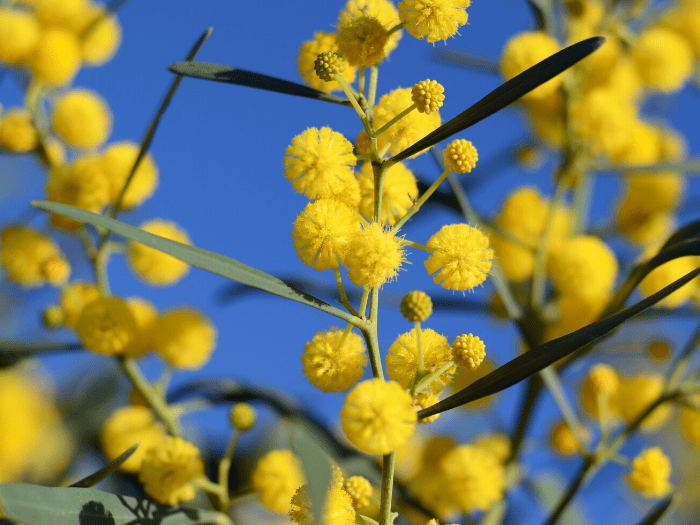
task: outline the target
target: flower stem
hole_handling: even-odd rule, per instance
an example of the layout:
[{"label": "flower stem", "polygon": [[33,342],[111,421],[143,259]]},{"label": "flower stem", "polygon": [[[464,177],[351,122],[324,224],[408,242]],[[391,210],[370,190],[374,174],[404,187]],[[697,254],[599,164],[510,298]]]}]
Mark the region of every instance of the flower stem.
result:
[{"label": "flower stem", "polygon": [[349,301],[343,284],[342,279],[339,268],[334,268],[334,273],[339,293],[341,297],[341,302],[348,312],[357,317],[359,317],[358,313],[353,307]]},{"label": "flower stem", "polygon": [[228,480],[231,462],[240,434],[241,433],[235,428],[224,455],[221,459],[218,466],[218,484],[221,488],[221,493],[219,496],[219,510],[224,513],[228,514],[230,505],[229,490]]},{"label": "flower stem", "polygon": [[392,521],[391,514],[391,507],[396,453],[395,451],[383,456],[381,494],[379,520],[379,525],[391,525]]},{"label": "flower stem", "polygon": [[415,103],[410,106],[397,115],[388,122],[382,126],[379,130],[376,131],[376,136],[379,137],[393,125],[416,108],[416,104]]},{"label": "flower stem", "polygon": [[403,225],[416,213],[432,194],[436,191],[439,186],[447,177],[452,172],[452,168],[447,168],[433,184],[428,189],[420,198],[392,228],[392,232],[397,233]]},{"label": "flower stem", "polygon": [[364,110],[361,108],[353,91],[347,83],[342,77],[339,73],[336,73],[334,78],[338,83],[341,87],[362,121],[365,122],[367,118]]}]

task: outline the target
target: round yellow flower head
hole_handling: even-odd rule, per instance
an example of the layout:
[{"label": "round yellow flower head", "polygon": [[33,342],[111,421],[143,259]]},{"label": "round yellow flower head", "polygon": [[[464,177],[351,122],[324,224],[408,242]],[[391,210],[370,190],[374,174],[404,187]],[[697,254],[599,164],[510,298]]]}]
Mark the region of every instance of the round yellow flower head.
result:
[{"label": "round yellow flower head", "polygon": [[429,114],[437,111],[442,107],[445,96],[443,95],[444,87],[435,80],[426,79],[414,85],[411,92],[412,99],[416,107],[419,112]]},{"label": "round yellow flower head", "polygon": [[388,31],[377,18],[365,15],[350,19],[347,23],[341,23],[338,27],[337,39],[338,51],[347,61],[351,66],[363,67],[376,65],[385,58],[385,46],[388,40]]},{"label": "round yellow flower head", "polygon": [[697,4],[694,0],[680,2],[681,6],[675,9],[669,9],[665,11],[659,21],[663,27],[668,27],[684,38],[691,47],[695,56],[700,55],[700,11]]},{"label": "round yellow flower head", "polygon": [[407,293],[402,299],[400,306],[401,314],[410,322],[424,322],[432,313],[433,307],[431,298],[424,292],[418,290]]},{"label": "round yellow flower head", "polygon": [[61,285],[66,282],[70,273],[70,266],[57,245],[49,238],[28,227],[21,226],[19,227],[7,227],[0,235],[0,261],[8,279],[22,286],[29,288],[38,287],[48,282],[54,285]]},{"label": "round yellow flower head", "polygon": [[[417,412],[421,410],[425,409],[438,403],[439,399],[437,395],[433,394],[430,390],[426,390],[415,397],[413,404],[414,407]],[[418,420],[418,423],[423,424],[431,423],[439,419],[440,413],[438,413]]]},{"label": "round yellow flower head", "polygon": [[292,236],[294,246],[298,256],[304,263],[319,271],[331,268],[338,268],[340,264],[345,262],[348,247],[353,238],[361,229],[360,222],[355,212],[343,203],[329,199],[319,199],[308,204],[295,221]]},{"label": "round yellow flower head", "polygon": [[117,297],[100,297],[83,308],[76,324],[77,333],[84,347],[101,355],[115,355],[123,353],[124,349],[131,343],[137,332],[137,324],[133,313],[126,301]]},{"label": "round yellow flower head", "polygon": [[72,29],[74,24],[88,7],[88,0],[33,0],[33,5],[37,17],[43,26],[61,26]]},{"label": "round yellow flower head", "polygon": [[36,148],[38,143],[38,133],[32,122],[31,115],[27,110],[20,108],[13,108],[4,112],[0,118],[0,148],[17,153],[26,153]]},{"label": "round yellow flower head", "polygon": [[69,145],[79,148],[94,148],[103,144],[110,134],[112,125],[112,114],[106,102],[94,91],[83,89],[76,89],[70,91],[58,98],[53,108],[52,125],[57,135]]},{"label": "round yellow flower head", "polygon": [[302,357],[303,371],[310,383],[325,392],[344,392],[353,386],[363,374],[367,359],[365,347],[361,335],[350,332],[344,337],[344,332],[335,328],[320,332],[315,335],[312,341],[306,344]]},{"label": "round yellow flower head", "polygon": [[576,454],[580,449],[580,445],[571,429],[565,421],[561,421],[554,426],[551,432],[551,437],[550,437],[552,448],[561,455],[568,456]]},{"label": "round yellow flower head", "polygon": [[[416,378],[418,358],[418,342],[415,329],[399,336],[390,346],[386,359],[386,373],[389,378],[397,381],[404,388],[409,389]],[[450,362],[452,358],[451,350],[446,338],[431,329],[422,329],[420,335],[423,354],[424,370],[428,372],[434,372],[442,368]],[[457,366],[451,366],[430,384],[431,391],[435,394],[440,394],[443,386],[449,384]]]},{"label": "round yellow flower head", "polygon": [[655,162],[661,160],[661,134],[658,127],[648,122],[636,117],[632,122],[628,130],[628,136],[627,141],[624,147],[610,156],[617,161],[629,164],[650,164]]},{"label": "round yellow flower head", "polygon": [[483,361],[486,355],[485,349],[485,345],[478,336],[474,336],[470,333],[461,335],[457,337],[451,346],[452,356],[453,360],[459,365],[470,369],[475,371]]},{"label": "round yellow flower head", "polygon": [[470,5],[471,0],[401,0],[398,5],[400,18],[407,32],[418,39],[425,39],[430,43],[446,39],[458,33],[458,28],[467,23],[468,17],[466,10]]},{"label": "round yellow flower head", "polygon": [[[681,407],[679,422],[680,427],[686,436],[692,442],[695,447],[700,448],[700,411],[687,407]],[[698,401],[696,396],[693,401]]]},{"label": "round yellow flower head", "polygon": [[64,320],[64,313],[62,308],[58,305],[54,304],[55,305],[50,305],[43,310],[42,315],[42,321],[45,327],[49,329],[54,329],[63,326]]},{"label": "round yellow flower head", "polygon": [[40,27],[38,22],[34,16],[28,12],[4,7],[0,9],[0,34],[4,35],[0,41],[0,62],[9,65],[16,65],[24,61],[35,48],[38,44],[40,36]]},{"label": "round yellow flower head", "polygon": [[659,447],[653,447],[644,450],[632,460],[632,471],[627,475],[626,480],[631,489],[642,494],[645,498],[657,498],[665,496],[673,489],[669,481],[671,473],[671,464],[670,460]]},{"label": "round yellow flower head", "polygon": [[675,226],[675,218],[672,211],[654,211],[650,212],[645,209],[649,201],[645,199],[638,199],[627,193],[616,212],[616,226],[628,241],[643,247],[657,246],[669,237]]},{"label": "round yellow flower head", "polygon": [[394,279],[404,259],[404,249],[400,242],[390,231],[386,231],[377,223],[372,223],[367,227],[357,233],[348,246],[345,262],[348,268],[348,276],[353,283],[358,286],[379,288],[386,282]]},{"label": "round yellow flower head", "polygon": [[[78,31],[82,36],[81,40],[83,61],[87,64],[93,66],[100,66],[111,60],[116,53],[122,39],[121,28],[116,16],[110,15],[104,16],[104,6],[96,4],[89,4],[78,21]],[[83,32],[92,27],[87,35],[83,36]],[[99,17],[100,21],[93,25]]]},{"label": "round yellow flower head", "polygon": [[55,26],[45,28],[42,32],[37,46],[28,59],[30,68],[35,79],[48,85],[61,87],[71,83],[80,68],[82,57],[79,40],[75,33],[67,29]]},{"label": "round yellow flower head", "polygon": [[140,467],[139,474],[139,480],[143,484],[145,493],[160,503],[171,505],[176,505],[177,503],[194,499],[196,490],[191,481],[204,476],[204,465],[201,459],[199,450],[192,444],[180,438],[167,436],[147,450]]},{"label": "round yellow flower head", "polygon": [[475,166],[478,159],[478,152],[471,142],[464,139],[454,139],[443,151],[444,160],[446,167],[452,169],[456,174],[470,172]]},{"label": "round yellow flower head", "polygon": [[46,167],[51,168],[57,165],[64,164],[66,161],[66,151],[62,141],[54,138],[46,138],[44,144],[44,152],[37,151],[40,160]]},{"label": "round yellow flower head", "polygon": [[[384,174],[382,189],[382,200],[381,219],[384,224],[393,225],[402,217],[413,204],[418,195],[418,188],[416,179],[412,172],[402,163],[395,163]],[[359,211],[368,221],[372,220],[374,212],[374,176],[372,167],[370,163],[363,163],[362,168],[356,174],[361,192],[361,198],[359,204]]]},{"label": "round yellow flower head", "polygon": [[353,503],[353,507],[360,509],[369,506],[373,493],[373,489],[371,483],[365,478],[361,476],[352,476],[346,480],[344,485],[345,491],[351,496]]},{"label": "round yellow flower head", "polygon": [[[337,26],[348,24],[353,20],[365,16],[372,17],[378,20],[383,27],[389,29],[397,26],[400,22],[398,11],[390,0],[348,0],[344,8],[340,13]],[[384,56],[387,57],[396,47],[401,37],[402,31],[398,30],[390,34],[384,48]]]},{"label": "round yellow flower head", "polygon": [[[559,44],[553,37],[542,31],[531,31],[517,34],[507,42],[502,53],[500,68],[502,75],[506,80],[510,80],[527,69],[533,66],[559,51]],[[523,96],[523,100],[532,99],[543,99],[550,95],[560,87],[563,79],[562,75],[558,75]]]},{"label": "round yellow flower head", "polygon": [[[54,167],[50,170],[46,186],[47,200],[72,205],[96,213],[101,213],[109,201],[109,186],[104,174],[99,157],[91,155],[78,158],[71,164],[59,165]],[[51,216],[52,224],[63,229],[73,229],[79,226],[81,222],[52,212]]]},{"label": "round yellow flower head", "polygon": [[478,436],[473,443],[474,446],[479,447],[493,454],[501,463],[505,463],[511,453],[511,443],[509,438],[505,435],[501,433],[492,433]]},{"label": "round yellow flower head", "polygon": [[[344,488],[342,475],[338,467],[333,466],[333,479],[326,495],[322,519],[319,521],[323,525],[355,525],[355,511],[352,504],[352,498]],[[311,506],[311,499],[308,490],[308,486],[304,485],[298,488],[291,499],[289,514],[291,521],[303,525],[315,525],[315,521]]]},{"label": "round yellow flower head", "polygon": [[340,414],[342,427],[348,439],[363,452],[370,454],[380,453],[386,455],[402,445],[414,433],[417,417],[412,405],[411,395],[395,382],[389,382],[378,379],[372,379],[360,383],[348,394]]},{"label": "round yellow flower head", "polygon": [[[654,373],[649,373],[631,377],[621,377],[617,391],[610,401],[614,408],[627,423],[631,423],[655,401],[664,392],[664,380],[662,375]],[[668,404],[662,404],[653,410],[650,415],[645,418],[640,427],[641,431],[647,433],[655,432],[664,426],[670,418],[672,411],[672,406]]]},{"label": "round yellow flower head", "polygon": [[229,419],[232,426],[240,432],[245,432],[251,429],[254,425],[256,421],[256,413],[254,408],[250,404],[241,402],[233,405],[229,414]]},{"label": "round yellow flower head", "polygon": [[328,127],[320,128],[309,128],[292,140],[292,145],[288,146],[285,152],[284,162],[286,179],[290,181],[295,190],[305,195],[310,199],[329,198],[344,191],[348,187],[353,176],[353,168],[356,163],[352,145],[344,136]]},{"label": "round yellow flower head", "polygon": [[[168,254],[134,241],[130,241],[128,245],[127,254],[131,269],[144,281],[153,286],[166,286],[174,284],[185,276],[189,268],[188,264]],[[188,245],[192,244],[187,233],[172,222],[158,219],[154,219],[141,224],[140,228],[147,232]]]},{"label": "round yellow flower head", "polygon": [[641,78],[647,88],[665,93],[673,93],[680,90],[689,79],[692,74],[694,63],[693,51],[684,38],[670,29],[659,27],[653,27],[642,32],[632,48],[632,56],[636,65]]},{"label": "round yellow flower head", "polygon": [[168,311],[157,320],[153,328],[153,346],[163,360],[172,366],[179,369],[198,370],[208,362],[215,348],[217,335],[216,329],[208,318],[198,311],[190,308],[179,308]]},{"label": "round yellow flower head", "polygon": [[143,299],[137,297],[127,298],[127,303],[133,314],[136,321],[137,328],[137,332],[129,345],[124,349],[123,353],[125,356],[134,358],[144,356],[152,347],[152,332],[158,317],[158,313],[156,307],[151,303]]},{"label": "round yellow flower head", "polygon": [[488,238],[479,230],[466,224],[453,224],[444,226],[428,240],[427,246],[433,251],[424,264],[429,274],[434,274],[433,279],[436,284],[448,289],[461,291],[474,288],[485,280],[491,267],[494,252],[489,246]]},{"label": "round yellow flower head", "polygon": [[491,505],[503,497],[505,489],[505,472],[503,466],[496,456],[482,448],[472,445],[461,445],[448,452],[440,461],[440,468],[448,482],[445,487],[457,503],[462,511],[469,513],[475,511],[487,510]]},{"label": "round yellow flower head", "polygon": [[664,360],[668,358],[672,352],[671,348],[667,342],[661,340],[657,340],[648,345],[646,349],[650,356],[655,359],[660,360]]},{"label": "round yellow flower head", "polygon": [[145,406],[125,406],[114,411],[105,422],[100,433],[101,446],[107,460],[112,461],[136,443],[141,443],[136,450],[119,468],[124,471],[135,473],[139,471],[143,459],[150,448],[159,444],[166,435],[164,428],[156,419],[150,409]]},{"label": "round yellow flower head", "polygon": [[[338,51],[335,33],[316,32],[312,40],[303,43],[299,51],[297,62],[297,66],[303,81],[311,87],[318,90],[328,93],[342,89],[336,80],[325,81],[318,77],[315,68],[315,63],[319,55],[323,53],[332,53]],[[351,84],[355,79],[357,72],[357,67],[345,66],[343,71],[339,74],[347,84]]]},{"label": "round yellow flower head", "polygon": [[95,284],[83,282],[73,282],[64,287],[61,292],[60,303],[60,307],[63,313],[63,324],[67,327],[74,329],[82,311],[85,306],[100,297],[99,292]]},{"label": "round yellow flower head", "polygon": [[[110,187],[110,200],[114,203],[120,194],[137,158],[140,147],[132,142],[125,141],[111,144],[102,152],[102,167]],[[146,154],[142,159],[121,202],[122,208],[129,209],[139,205],[152,196],[158,184],[158,170],[150,154]]]},{"label": "round yellow flower head", "polygon": [[599,0],[566,0],[565,3],[566,12],[569,18],[579,24],[592,27],[599,23],[602,19],[605,13],[605,8]]},{"label": "round yellow flower head", "polygon": [[606,295],[613,286],[617,273],[618,267],[617,260],[614,253],[600,238],[589,235],[580,235],[568,239],[557,253],[552,254],[549,263],[549,271],[555,286],[561,293],[586,299],[590,299]]},{"label": "round yellow flower head", "polygon": [[314,62],[314,69],[318,77],[325,82],[329,82],[334,80],[336,74],[340,74],[344,72],[346,67],[344,60],[337,52],[321,52]]},{"label": "round yellow flower head", "polygon": [[[390,154],[396,155],[439,127],[441,123],[439,112],[429,114],[411,111],[378,137],[377,142],[378,149],[382,150],[390,141]],[[379,129],[413,104],[411,88],[398,88],[381,97],[374,111],[374,123],[375,129]],[[424,150],[413,156],[423,153],[428,150]]]},{"label": "round yellow flower head", "polygon": [[[682,257],[671,260],[665,263],[651,271],[642,281],[639,286],[640,293],[645,297],[649,296],[695,269],[698,265],[696,257]],[[689,300],[693,295],[695,288],[694,282],[690,282],[669,295],[657,303],[654,307],[674,309],[680,306]]]},{"label": "round yellow flower head", "polygon": [[595,393],[599,393],[608,396],[612,396],[617,390],[619,383],[619,378],[617,372],[609,365],[602,363],[598,363],[589,370],[586,381],[590,382],[591,390]]},{"label": "round yellow flower head", "polygon": [[268,509],[276,513],[285,514],[289,512],[291,499],[297,489],[305,483],[305,478],[302,463],[289,449],[270,451],[258,461],[252,473],[251,478],[253,489],[257,492],[260,503]]}]

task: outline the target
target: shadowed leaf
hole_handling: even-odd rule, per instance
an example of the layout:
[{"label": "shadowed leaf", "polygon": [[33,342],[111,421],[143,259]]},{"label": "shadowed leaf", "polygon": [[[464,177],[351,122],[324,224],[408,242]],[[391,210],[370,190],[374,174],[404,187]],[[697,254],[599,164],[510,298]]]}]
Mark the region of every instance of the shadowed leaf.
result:
[{"label": "shadowed leaf", "polygon": [[322,448],[304,427],[295,424],[290,433],[291,447],[295,454],[301,459],[306,476],[314,521],[314,525],[321,525],[323,521],[326,495],[331,484],[332,476],[331,464]]},{"label": "shadowed leaf", "polygon": [[405,150],[390,159],[394,162],[399,162],[462,131],[486,118],[509,105],[527,93],[561,73],[600,47],[605,41],[605,37],[593,37],[577,43],[558,52],[521,73],[503,84],[472,106],[461,113]]},{"label": "shadowed leaf", "polygon": [[482,57],[477,56],[461,50],[443,49],[438,48],[432,51],[430,56],[437,61],[441,62],[465,67],[484,72],[499,75],[499,67],[497,61]]},{"label": "shadowed leaf", "polygon": [[0,354],[6,353],[27,354],[27,356],[37,353],[68,351],[74,351],[83,349],[82,345],[78,343],[69,343],[57,341],[51,341],[31,343],[18,341],[4,340],[0,340]]},{"label": "shadowed leaf", "polygon": [[87,488],[95,485],[117,470],[121,464],[125,462],[137,449],[141,443],[136,443],[112,461],[94,473],[70,485],[70,487]]},{"label": "shadowed leaf", "polygon": [[650,511],[637,525],[653,525],[657,523],[664,515],[670,506],[673,501],[673,496],[669,496],[663,500],[653,507]]},{"label": "shadowed leaf", "polygon": [[552,0],[526,0],[531,9],[535,18],[537,29],[547,31],[549,27],[552,8]]},{"label": "shadowed leaf", "polygon": [[171,72],[185,76],[233,84],[302,97],[315,99],[352,107],[347,99],[318,91],[307,86],[263,74],[226,66],[202,62],[177,62],[167,67]]}]

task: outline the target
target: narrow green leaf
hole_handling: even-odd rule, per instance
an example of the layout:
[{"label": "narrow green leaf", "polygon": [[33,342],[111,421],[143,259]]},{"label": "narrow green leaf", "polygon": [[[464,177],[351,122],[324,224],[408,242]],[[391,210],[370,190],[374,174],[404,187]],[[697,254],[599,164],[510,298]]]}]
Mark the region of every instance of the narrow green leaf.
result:
[{"label": "narrow green leaf", "polygon": [[326,453],[307,430],[299,425],[295,425],[290,432],[291,447],[295,454],[301,459],[306,476],[314,521],[314,525],[320,525],[323,521],[325,501],[332,479],[331,465]]},{"label": "narrow green leaf", "polygon": [[537,28],[546,32],[548,32],[551,24],[552,10],[552,0],[526,0],[536,18]]},{"label": "narrow green leaf", "polygon": [[349,314],[297,289],[266,273],[223,255],[196,247],[187,245],[149,233],[120,221],[68,205],[47,201],[33,201],[32,204],[39,209],[63,215],[113,232],[127,238],[141,243],[173,256],[193,266],[241,283],[260,289],[272,294],[310,306],[355,324],[358,320]]},{"label": "narrow green leaf", "polygon": [[664,298],[700,274],[699,267],[649,297],[617,313],[564,336],[541,345],[524,354],[519,356],[463,389],[432,406],[418,412],[419,419],[443,412],[501,391],[514,385],[546,367],[603,337],[621,324]]},{"label": "narrow green leaf", "polygon": [[185,76],[245,86],[275,92],[320,100],[352,107],[350,102],[346,99],[316,90],[304,85],[284,80],[279,78],[237,68],[202,62],[177,62],[167,67],[171,72]]},{"label": "narrow green leaf", "polygon": [[57,341],[35,342],[37,343],[7,340],[0,340],[0,354],[6,353],[27,354],[66,351],[82,350],[83,346],[78,343],[69,343]]},{"label": "narrow green leaf", "polygon": [[123,463],[136,451],[140,444],[141,443],[136,443],[112,461],[94,473],[70,485],[70,487],[85,488],[92,487],[116,471],[122,463]]},{"label": "narrow green leaf", "polygon": [[636,165],[609,164],[605,163],[599,164],[594,167],[595,171],[613,174],[625,175],[630,173],[643,172],[653,176],[655,173],[672,171],[683,172],[687,174],[700,174],[700,158],[694,158],[676,162],[661,162],[648,165]]},{"label": "narrow green leaf", "polygon": [[231,520],[223,513],[179,506],[172,507],[155,503],[148,500],[113,494],[90,488],[60,488],[20,483],[0,484],[0,511],[12,520],[33,525],[68,525],[106,523],[117,525],[132,525],[138,523],[158,523],[158,525],[191,525],[198,522],[204,522],[225,525],[232,525]]},{"label": "narrow green leaf", "polygon": [[655,525],[662,518],[669,508],[673,501],[673,495],[668,497],[661,501],[651,509],[649,513],[637,524],[639,525]]},{"label": "narrow green leaf", "polygon": [[461,50],[445,49],[440,48],[432,50],[431,57],[440,62],[461,66],[488,73],[498,75],[499,73],[499,66],[497,62],[491,59],[478,56],[472,54]]},{"label": "narrow green leaf", "polygon": [[399,162],[462,131],[486,118],[509,105],[527,93],[561,73],[603,45],[605,37],[593,37],[572,45],[558,52],[518,75],[500,86],[475,104],[391,159],[392,162]]}]

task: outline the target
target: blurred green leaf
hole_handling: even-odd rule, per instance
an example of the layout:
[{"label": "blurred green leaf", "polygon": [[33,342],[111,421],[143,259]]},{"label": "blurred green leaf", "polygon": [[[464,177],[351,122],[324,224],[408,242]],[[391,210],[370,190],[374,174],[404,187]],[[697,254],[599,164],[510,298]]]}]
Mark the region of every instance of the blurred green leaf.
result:
[{"label": "blurred green leaf", "polygon": [[266,75],[237,68],[202,62],[177,62],[167,67],[171,72],[185,76],[233,84],[286,94],[330,102],[351,107],[351,103],[347,99],[318,91],[307,86]]},{"label": "blurred green leaf", "polygon": [[605,37],[593,37],[574,44],[558,52],[521,73],[503,84],[472,106],[461,113],[405,150],[390,159],[394,162],[399,162],[462,131],[486,118],[509,105],[527,93],[561,73],[600,47],[605,41]]},{"label": "blurred green leaf", "polygon": [[436,48],[431,52],[431,57],[440,62],[456,65],[484,72],[497,75],[499,74],[499,66],[497,61],[490,59],[474,55],[470,53],[460,50]]},{"label": "blurred green leaf", "polygon": [[664,515],[667,511],[673,501],[673,496],[669,496],[663,500],[653,507],[650,511],[637,525],[653,525],[659,522],[659,521]]},{"label": "blurred green leaf", "polygon": [[0,510],[12,520],[37,525],[93,525],[97,524],[112,525],[133,525],[137,523],[159,525],[188,525],[198,522],[232,525],[231,521],[226,515],[217,512],[179,506],[172,507],[155,503],[148,500],[112,494],[89,488],[60,488],[20,483],[0,484]]},{"label": "blurred green leaf", "polygon": [[537,25],[537,29],[547,32],[549,31],[551,23],[552,11],[552,0],[527,0],[528,5],[530,6],[536,19]]},{"label": "blurred green leaf", "polygon": [[635,166],[629,165],[614,164],[602,163],[594,166],[595,171],[609,173],[624,175],[637,172],[643,172],[651,176],[657,174],[662,175],[664,171],[666,172],[670,171],[683,172],[687,174],[700,174],[700,157],[693,159],[688,159],[684,161],[672,162],[674,161],[663,162],[647,165],[639,165]]},{"label": "blurred green leaf", "polygon": [[272,294],[310,306],[350,322],[358,321],[349,314],[297,289],[266,273],[223,255],[168,239],[149,233],[120,221],[68,205],[47,201],[33,201],[32,204],[39,209],[62,215],[99,227],[104,228],[124,237],[141,243],[173,256],[193,266],[241,283],[260,289]]},{"label": "blurred green leaf", "polygon": [[70,485],[70,487],[87,488],[95,485],[117,470],[121,464],[125,462],[137,449],[141,443],[136,443],[112,461],[94,473]]},{"label": "blurred green leaf", "polygon": [[0,340],[0,353],[8,353],[29,354],[49,352],[82,350],[83,346],[79,343],[69,343],[57,341],[29,342],[6,340]]},{"label": "blurred green leaf", "polygon": [[323,522],[325,501],[332,479],[331,465],[326,453],[320,445],[304,427],[295,424],[290,433],[291,447],[295,454],[301,459],[306,475],[309,494],[311,501],[311,507],[315,525],[319,525]]}]

